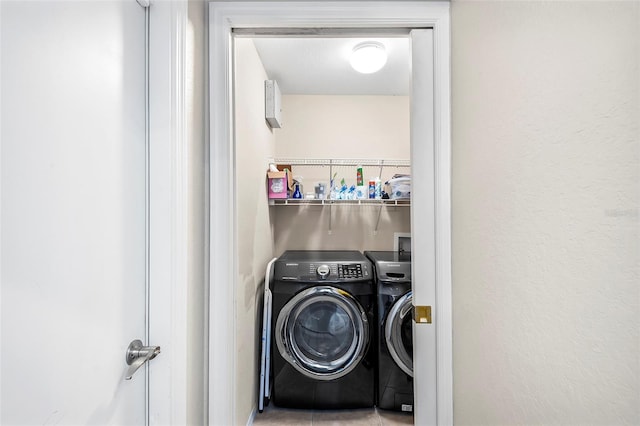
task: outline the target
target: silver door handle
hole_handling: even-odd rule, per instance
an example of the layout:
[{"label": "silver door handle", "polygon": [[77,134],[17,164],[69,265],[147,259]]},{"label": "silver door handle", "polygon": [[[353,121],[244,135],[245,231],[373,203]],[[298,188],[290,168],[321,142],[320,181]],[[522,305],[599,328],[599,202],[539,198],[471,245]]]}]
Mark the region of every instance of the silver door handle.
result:
[{"label": "silver door handle", "polygon": [[126,362],[129,366],[124,380],[130,380],[135,372],[145,363],[150,360],[155,358],[160,352],[160,346],[143,346],[141,340],[137,339],[131,342],[126,352]]}]

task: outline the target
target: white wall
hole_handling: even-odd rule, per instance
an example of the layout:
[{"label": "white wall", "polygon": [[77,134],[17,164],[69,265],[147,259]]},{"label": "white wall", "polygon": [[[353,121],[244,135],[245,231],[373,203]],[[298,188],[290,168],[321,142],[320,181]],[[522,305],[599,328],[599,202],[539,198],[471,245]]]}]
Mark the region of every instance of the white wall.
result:
[{"label": "white wall", "polygon": [[[264,81],[267,77],[251,39],[235,38],[236,55],[235,92],[236,192],[238,271],[235,299],[236,322],[235,373],[235,424],[245,424],[257,406],[259,343],[259,327],[261,322],[262,298],[266,265],[273,255],[273,238],[266,192],[266,172],[268,168],[268,159],[273,157],[275,141],[274,135],[264,119]],[[215,188],[213,188],[213,202],[215,202]],[[210,413],[211,419],[215,419],[215,413]]]},{"label": "white wall", "polygon": [[[283,128],[276,130],[276,156],[281,158],[366,159],[393,159],[408,160],[410,156],[409,127],[409,99],[405,96],[348,96],[284,95],[282,99]],[[370,250],[392,250],[394,232],[410,232],[410,211],[408,206],[384,208],[377,206],[336,206],[331,208],[318,206],[277,206],[272,208],[275,227],[275,253],[279,256],[285,249],[341,249]],[[305,192],[313,192],[316,184],[322,181],[328,189],[330,177],[329,167],[292,166],[293,176],[301,176]],[[348,185],[355,184],[356,167],[333,167],[338,183],[343,177]],[[383,182],[396,173],[410,173],[410,169],[384,167],[381,176]],[[380,167],[364,167],[363,173],[365,181],[380,175]]]},{"label": "white wall", "polygon": [[332,158],[409,159],[410,153],[409,136],[409,98],[405,96],[343,96],[321,95],[283,95],[282,100],[283,127],[276,130],[277,143],[276,156],[306,158]]},{"label": "white wall", "polygon": [[453,1],[452,8],[453,177],[454,420],[456,424],[640,424],[640,291],[639,256],[640,130],[640,2],[531,2]]}]

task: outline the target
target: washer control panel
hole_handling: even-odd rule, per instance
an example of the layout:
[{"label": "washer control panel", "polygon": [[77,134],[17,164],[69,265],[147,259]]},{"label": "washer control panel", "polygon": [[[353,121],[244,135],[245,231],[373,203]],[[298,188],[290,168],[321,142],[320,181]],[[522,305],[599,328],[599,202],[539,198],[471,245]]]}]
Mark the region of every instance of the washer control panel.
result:
[{"label": "washer control panel", "polygon": [[274,264],[273,279],[277,281],[285,281],[307,283],[340,283],[371,282],[374,278],[374,271],[373,264],[362,253],[355,250],[328,250],[322,251],[289,250],[284,252]]},{"label": "washer control panel", "polygon": [[307,265],[308,278],[298,277],[304,280],[345,280],[345,281],[370,278],[369,268],[368,268],[361,263],[318,263],[312,262]]}]

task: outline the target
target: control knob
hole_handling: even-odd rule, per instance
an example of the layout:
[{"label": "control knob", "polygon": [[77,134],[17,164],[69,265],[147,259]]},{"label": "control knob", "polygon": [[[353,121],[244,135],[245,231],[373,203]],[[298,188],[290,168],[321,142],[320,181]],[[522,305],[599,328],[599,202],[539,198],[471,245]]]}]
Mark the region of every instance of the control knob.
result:
[{"label": "control knob", "polygon": [[319,275],[321,279],[326,279],[330,272],[330,269],[328,265],[324,264],[317,267],[317,274]]}]

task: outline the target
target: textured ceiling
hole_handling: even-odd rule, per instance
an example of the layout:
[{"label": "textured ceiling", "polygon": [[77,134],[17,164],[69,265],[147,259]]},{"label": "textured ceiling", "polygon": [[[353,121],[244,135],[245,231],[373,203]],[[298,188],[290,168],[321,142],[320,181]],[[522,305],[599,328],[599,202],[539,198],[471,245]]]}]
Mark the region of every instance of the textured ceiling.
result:
[{"label": "textured ceiling", "polygon": [[[365,95],[408,95],[410,76],[410,46],[408,37],[377,38],[309,37],[257,37],[253,40],[269,78],[276,80],[283,94]],[[361,74],[352,69],[349,63],[349,55],[355,45],[365,40],[374,40],[384,43],[388,56],[388,61],[383,69],[374,74]]]}]

